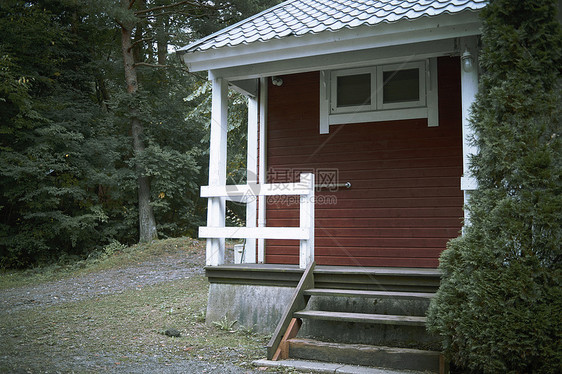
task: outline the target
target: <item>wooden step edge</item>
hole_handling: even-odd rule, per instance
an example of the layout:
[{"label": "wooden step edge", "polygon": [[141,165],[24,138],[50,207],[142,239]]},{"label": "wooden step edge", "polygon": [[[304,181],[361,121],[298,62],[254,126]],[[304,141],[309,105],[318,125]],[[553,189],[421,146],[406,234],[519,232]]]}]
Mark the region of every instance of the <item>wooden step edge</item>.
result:
[{"label": "wooden step edge", "polygon": [[323,346],[333,348],[350,348],[359,350],[374,351],[382,351],[392,353],[405,353],[429,355],[437,357],[443,353],[437,351],[412,348],[407,348],[378,345],[351,343],[327,342],[319,340],[306,338],[299,338],[295,337],[287,340],[289,344],[317,346]]},{"label": "wooden step edge", "polygon": [[435,293],[421,292],[412,292],[390,291],[352,290],[354,289],[334,289],[315,288],[304,291],[304,295],[315,296],[351,297],[376,298],[410,299],[413,300],[431,300],[435,295]]},{"label": "wooden step edge", "polygon": [[293,316],[297,318],[304,318],[335,321],[344,322],[373,323],[374,324],[402,325],[415,326],[425,326],[426,322],[426,317],[416,316],[393,315],[375,314],[340,312],[321,311],[313,310],[302,310],[294,313]]},{"label": "wooden step edge", "polygon": [[433,268],[418,268],[396,267],[363,267],[351,266],[329,265],[316,266],[315,273],[320,274],[346,274],[367,275],[375,277],[383,276],[404,277],[441,278],[442,273],[439,269]]}]

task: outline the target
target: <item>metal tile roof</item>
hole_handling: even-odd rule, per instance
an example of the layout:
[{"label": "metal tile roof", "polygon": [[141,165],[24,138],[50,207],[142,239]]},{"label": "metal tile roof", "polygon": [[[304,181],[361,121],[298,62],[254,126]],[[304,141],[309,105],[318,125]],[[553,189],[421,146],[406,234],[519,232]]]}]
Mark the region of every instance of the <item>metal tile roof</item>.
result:
[{"label": "metal tile roof", "polygon": [[390,23],[402,20],[413,20],[423,17],[430,17],[445,14],[455,14],[466,10],[476,11],[486,6],[488,0],[289,0],[189,45],[180,50],[187,52],[196,52],[230,46],[260,42],[292,36],[301,36],[329,31],[334,32],[346,28],[355,28],[361,26],[374,26],[381,23]]}]

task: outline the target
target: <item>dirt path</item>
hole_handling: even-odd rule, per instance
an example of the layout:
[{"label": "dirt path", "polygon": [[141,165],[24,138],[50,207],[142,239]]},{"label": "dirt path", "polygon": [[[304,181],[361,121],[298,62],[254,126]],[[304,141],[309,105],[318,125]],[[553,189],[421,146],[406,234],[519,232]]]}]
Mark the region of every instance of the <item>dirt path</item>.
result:
[{"label": "dirt path", "polygon": [[187,278],[195,274],[203,274],[203,262],[198,256],[185,257],[182,253],[173,255],[169,255],[134,266],[97,272],[80,277],[61,280],[28,287],[0,290],[0,313],[11,313],[32,308],[39,308],[59,303],[79,301],[88,298],[117,293],[130,289]]},{"label": "dirt path", "polygon": [[[83,339],[94,340],[103,333],[104,316],[111,320],[111,313],[103,313],[101,319],[87,310],[75,312],[76,305],[95,305],[109,299],[114,300],[129,294],[159,287],[166,290],[169,283],[171,287],[187,284],[193,279],[203,285],[203,253],[181,252],[166,254],[152,260],[131,266],[116,269],[100,271],[77,277],[25,287],[0,290],[0,373],[192,373],[250,373],[264,372],[250,366],[251,358],[239,348],[207,348],[182,337],[171,343],[172,339],[148,330],[139,332],[140,340],[146,337],[147,343],[132,346],[130,353],[123,353],[122,349],[116,350],[111,346],[92,347],[84,343]],[[186,335],[208,328],[201,324],[181,334]],[[154,306],[147,306],[146,314],[165,313]],[[117,330],[115,340],[123,339],[125,343],[138,337],[121,337]],[[164,295],[158,303],[170,302],[170,296]],[[142,304],[138,312],[134,316],[142,316]],[[183,312],[188,317],[190,312],[185,306]],[[221,333],[208,330],[205,334],[217,334]],[[195,322],[185,322],[185,326],[195,324]],[[171,309],[181,307],[170,304]],[[123,333],[132,335],[135,331]],[[82,318],[89,313],[90,317]],[[166,309],[166,313],[174,313]],[[64,313],[64,317],[56,318]],[[117,341],[115,347],[120,347]]]}]

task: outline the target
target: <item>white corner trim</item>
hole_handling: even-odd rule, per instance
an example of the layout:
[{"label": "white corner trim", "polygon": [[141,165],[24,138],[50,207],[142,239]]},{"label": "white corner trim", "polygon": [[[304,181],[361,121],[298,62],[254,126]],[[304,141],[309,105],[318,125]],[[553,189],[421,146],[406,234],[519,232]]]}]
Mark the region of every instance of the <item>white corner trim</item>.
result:
[{"label": "white corner trim", "polygon": [[464,191],[470,191],[478,189],[478,185],[477,180],[473,177],[461,177],[461,190]]},{"label": "white corner trim", "polygon": [[477,149],[471,142],[474,132],[470,125],[471,106],[475,100],[478,89],[478,83],[479,79],[478,74],[478,55],[477,42],[476,38],[466,38],[461,40],[461,49],[470,51],[474,60],[473,64],[474,66],[473,71],[465,72],[461,65],[461,88],[462,110],[462,123],[463,145],[463,171],[466,176],[469,171],[469,167],[470,157],[478,153]]}]

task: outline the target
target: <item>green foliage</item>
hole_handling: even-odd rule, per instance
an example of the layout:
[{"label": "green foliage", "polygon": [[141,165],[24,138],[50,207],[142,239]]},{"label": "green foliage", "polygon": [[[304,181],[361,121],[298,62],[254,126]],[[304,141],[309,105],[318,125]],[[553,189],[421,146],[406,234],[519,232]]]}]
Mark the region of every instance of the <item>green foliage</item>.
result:
[{"label": "green foliage", "polygon": [[284,0],[217,0],[212,2],[216,5],[216,11],[212,12],[203,17],[190,19],[190,23],[198,37],[206,36],[219,30],[276,5]]},{"label": "green foliage", "polygon": [[225,331],[234,332],[233,328],[234,326],[237,322],[236,320],[232,321],[225,315],[223,318],[217,321],[213,321],[212,324],[219,329]]},{"label": "green foliage", "polygon": [[542,0],[519,2],[495,0],[483,12],[484,23],[481,86],[473,110],[471,123],[475,130],[475,141],[480,153],[471,159],[471,171],[478,181],[479,189],[471,193],[466,210],[470,219],[463,236],[451,241],[441,258],[440,269],[444,272],[441,287],[432,303],[428,314],[430,330],[442,336],[446,353],[456,364],[472,371],[489,373],[508,372],[559,373],[562,367],[561,341],[562,335],[562,250],[562,150],[560,137],[562,116],[561,102],[562,30],[556,18],[557,2]]},{"label": "green foliage", "polygon": [[[135,1],[130,9],[115,0],[16,0],[0,2],[0,232],[0,267],[22,267],[100,253],[105,246],[115,242],[134,244],[139,238],[137,181],[140,173],[150,179],[151,201],[160,235],[164,237],[194,235],[206,217],[206,201],[198,196],[198,186],[207,183],[210,95],[205,78],[188,75],[175,55],[168,53],[168,46],[182,46],[198,37],[258,12],[279,1],[274,0],[220,1],[213,6],[185,3],[159,11],[142,13],[145,9],[175,4],[173,0]],[[246,103],[242,96],[231,94],[228,174],[230,183],[241,183],[245,177]],[[167,66],[157,69],[144,65],[136,67],[139,88],[135,96],[125,92],[120,26],[117,22],[133,25],[134,60],[146,64]],[[132,108],[142,121],[144,151],[133,151],[130,124]],[[237,216],[243,216],[243,206],[233,206]],[[194,91],[199,93],[190,100],[184,100]]]},{"label": "green foliage", "polygon": [[21,266],[58,257],[63,253],[70,254],[80,253],[84,248],[103,241],[103,230],[99,228],[109,218],[98,193],[99,181],[106,180],[116,171],[111,167],[118,156],[117,147],[118,138],[109,138],[113,131],[110,117],[92,102],[90,57],[84,46],[78,43],[79,35],[74,29],[70,15],[62,13],[55,16],[51,11],[64,12],[65,6],[53,1],[40,4],[18,2],[0,7],[0,32],[3,36],[3,71],[9,80],[2,90],[0,109],[2,117],[2,133],[0,163],[0,189],[2,218],[0,222],[0,265]]},{"label": "green foliage", "polygon": [[115,240],[113,240],[113,241],[104,247],[102,257],[103,259],[111,257],[115,255],[120,252],[123,252],[127,247],[126,245],[122,244]]},{"label": "green foliage", "polygon": [[195,313],[195,321],[199,323],[204,323],[206,320],[206,310],[200,310],[199,312]]}]

